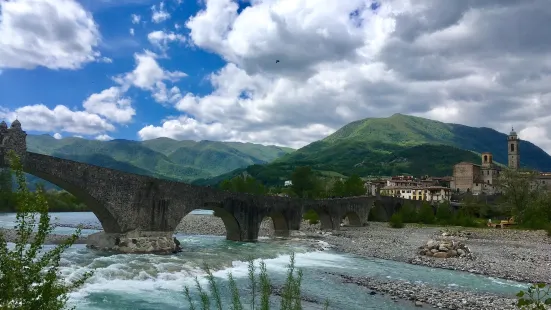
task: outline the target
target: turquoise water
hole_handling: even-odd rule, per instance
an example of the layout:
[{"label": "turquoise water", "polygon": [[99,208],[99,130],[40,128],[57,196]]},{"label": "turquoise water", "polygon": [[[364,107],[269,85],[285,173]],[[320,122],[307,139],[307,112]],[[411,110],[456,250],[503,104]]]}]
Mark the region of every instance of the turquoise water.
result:
[{"label": "turquoise water", "polygon": [[[86,249],[84,245],[75,245],[64,254],[61,267],[64,277],[71,278],[89,270],[94,270],[95,274],[81,289],[71,295],[70,303],[80,309],[189,309],[183,293],[184,286],[194,286],[194,277],[198,277],[200,283],[206,283],[202,267],[205,262],[214,270],[214,274],[221,283],[225,283],[227,274],[230,270],[245,294],[247,289],[247,258],[251,255],[265,260],[272,281],[278,286],[283,283],[290,252],[296,252],[296,266],[304,271],[303,294],[311,299],[321,302],[327,298],[332,301],[332,309],[358,310],[371,309],[414,309],[410,303],[395,303],[385,296],[369,295],[366,290],[351,284],[342,284],[339,278],[325,273],[330,272],[348,275],[410,280],[453,289],[496,293],[512,296],[522,288],[524,284],[455,271],[437,269],[378,259],[367,259],[331,251],[311,252],[305,243],[297,241],[262,239],[256,243],[244,243],[228,241],[219,236],[198,236],[176,235],[184,249],[182,253],[171,256],[107,254]],[[74,224],[97,221],[92,213],[54,214],[60,223]],[[305,303],[305,309],[323,309],[320,303]],[[10,215],[0,215],[0,225],[10,223]]]}]

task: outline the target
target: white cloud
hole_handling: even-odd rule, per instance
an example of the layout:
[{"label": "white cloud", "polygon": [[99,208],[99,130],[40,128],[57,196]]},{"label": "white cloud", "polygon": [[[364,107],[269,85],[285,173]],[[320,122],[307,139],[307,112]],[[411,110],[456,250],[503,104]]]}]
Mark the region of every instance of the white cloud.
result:
[{"label": "white cloud", "polygon": [[117,123],[126,123],[132,120],[132,118],[136,113],[135,109],[131,106],[131,102],[130,98],[124,97],[124,90],[119,87],[110,87],[112,88],[106,89],[99,93],[93,94],[83,102],[83,106],[87,112],[97,114],[103,116],[107,119]]},{"label": "white cloud", "polygon": [[32,130],[50,132],[66,132],[80,134],[97,134],[102,132],[115,130],[114,126],[99,116],[85,111],[72,111],[65,106],[59,105],[52,109],[42,104],[37,104],[18,108],[13,111],[6,110],[5,108],[0,108],[0,117],[6,119],[11,122],[17,118],[22,124],[24,130]]},{"label": "white cloud", "polygon": [[156,59],[157,55],[147,50],[142,53],[138,53],[134,55],[136,63],[135,69],[131,72],[115,77],[114,80],[121,85],[122,88],[127,88],[131,86],[150,91],[153,97],[156,101],[161,103],[170,102],[175,102],[181,97],[179,87],[173,87],[169,90],[167,89],[166,82],[175,82],[188,75],[180,71],[170,71],[166,70],[160,66]]},{"label": "white cloud", "polygon": [[97,136],[96,135],[95,139],[101,141],[107,141],[115,139],[110,136],[106,134],[102,134]]},{"label": "white cloud", "polygon": [[511,125],[544,146],[551,133],[551,122],[542,121],[551,109],[551,85],[551,40],[551,28],[545,27],[551,19],[551,8],[547,0],[513,1],[484,0],[447,2],[438,0],[415,1],[405,0],[385,0],[376,11],[371,9],[372,1],[364,0],[335,1],[331,0],[286,0],[254,1],[239,13],[237,2],[228,0],[205,0],[205,8],[187,21],[186,26],[190,32],[189,42],[199,48],[218,54],[228,62],[227,66],[207,77],[214,89],[208,95],[186,94],[174,105],[187,116],[163,121],[159,126],[147,125],[139,133],[144,140],[158,136],[204,139],[220,139],[300,146],[322,137],[351,121],[366,117],[385,117],[398,112],[426,116],[444,121],[491,127],[507,132]]},{"label": "white cloud", "polygon": [[54,133],[53,137],[56,139],[62,139],[62,135],[59,133]]},{"label": "white cloud", "polygon": [[152,13],[152,21],[155,23],[160,23],[164,21],[169,19],[171,17],[169,13],[166,11],[164,2],[161,2],[158,6],[158,7],[154,5],[151,7]]},{"label": "white cloud", "polygon": [[132,14],[131,16],[131,20],[132,24],[139,24],[141,20],[141,16],[136,14]]},{"label": "white cloud", "polygon": [[134,36],[135,35],[135,31],[134,28],[130,28],[129,31],[130,35]]},{"label": "white cloud", "polygon": [[0,1],[0,68],[17,68],[32,69],[38,66],[42,66],[52,69],[77,69],[89,62],[101,59],[100,54],[96,49],[100,41],[100,35],[96,24],[91,14],[84,9],[78,2],[71,0],[51,0],[47,1],[27,0],[13,0],[11,1]]},{"label": "white cloud", "polygon": [[185,36],[180,34],[177,34],[173,32],[155,31],[152,32],[148,34],[148,39],[150,43],[158,48],[163,51],[166,51],[168,48],[168,44],[172,42],[185,42]]}]

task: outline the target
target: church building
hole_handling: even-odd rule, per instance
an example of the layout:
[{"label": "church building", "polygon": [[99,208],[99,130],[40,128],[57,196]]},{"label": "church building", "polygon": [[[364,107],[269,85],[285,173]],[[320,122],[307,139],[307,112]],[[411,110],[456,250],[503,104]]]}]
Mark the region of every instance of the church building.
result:
[{"label": "church building", "polygon": [[[453,169],[453,177],[450,186],[454,192],[471,192],[474,194],[484,193],[493,195],[496,191],[495,183],[501,172],[501,167],[493,163],[493,158],[491,152],[485,152],[481,154],[481,165],[467,162],[461,162],[455,165]],[[516,132],[512,129],[507,139],[508,159],[508,168],[515,170],[520,169],[520,162],[519,145],[520,141]]]}]

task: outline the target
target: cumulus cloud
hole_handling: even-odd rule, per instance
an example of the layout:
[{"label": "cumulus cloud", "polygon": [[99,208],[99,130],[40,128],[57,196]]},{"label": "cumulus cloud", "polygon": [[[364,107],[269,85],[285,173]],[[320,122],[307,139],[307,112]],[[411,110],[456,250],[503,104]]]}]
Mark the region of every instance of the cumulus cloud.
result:
[{"label": "cumulus cloud", "polygon": [[172,42],[185,42],[185,36],[183,35],[172,32],[154,31],[148,34],[148,39],[150,43],[156,47],[164,52],[168,49],[168,44]]},{"label": "cumulus cloud", "polygon": [[60,132],[60,131],[78,134],[85,134],[85,135],[102,133],[102,132],[115,130],[114,126],[99,116],[85,111],[73,111],[63,105],[59,105],[52,109],[49,108],[43,104],[35,104],[37,105],[24,106],[11,111],[4,109],[0,109],[0,117],[6,119],[11,122],[17,118],[21,121],[25,130],[31,130],[51,132]]},{"label": "cumulus cloud", "polygon": [[100,41],[100,35],[96,24],[91,14],[84,9],[79,3],[73,0],[53,0],[47,1],[25,0],[14,0],[10,1],[0,1],[0,68],[17,68],[32,69],[41,66],[52,69],[77,69],[88,63],[102,58],[100,54],[96,49]]},{"label": "cumulus cloud", "polygon": [[111,121],[118,123],[128,123],[136,113],[135,109],[131,106],[131,102],[130,98],[124,97],[124,90],[119,87],[112,87],[107,89],[106,89],[99,93],[93,94],[83,102],[83,106],[86,111],[100,115]]},{"label": "cumulus cloud", "polygon": [[151,8],[152,12],[152,16],[151,18],[154,23],[160,23],[170,18],[170,14],[166,11],[164,2],[160,2],[159,6],[153,5]]},{"label": "cumulus cloud", "polygon": [[161,103],[178,101],[177,100],[181,97],[179,87],[174,87],[169,90],[167,89],[166,82],[175,82],[188,75],[180,71],[169,71],[162,68],[156,60],[157,56],[156,54],[146,50],[142,53],[137,53],[134,55],[136,63],[136,66],[134,70],[125,74],[115,77],[114,80],[124,88],[127,88],[131,86],[139,88],[139,89],[151,91],[153,97],[156,101]]},{"label": "cumulus cloud", "polygon": [[56,139],[62,139],[62,135],[60,133],[56,133],[52,136]]},{"label": "cumulus cloud", "polygon": [[112,140],[114,139],[110,136],[106,134],[102,134],[97,136],[96,135],[95,139],[101,141],[107,141]]},{"label": "cumulus cloud", "polygon": [[220,55],[229,64],[207,77],[214,90],[209,95],[185,94],[173,105],[186,116],[163,121],[160,125],[148,125],[138,133],[142,139],[164,136],[184,138],[226,139],[279,144],[298,147],[323,137],[347,123],[363,117],[385,117],[400,112],[470,125],[492,127],[505,133],[513,126],[523,135],[551,151],[551,145],[545,144],[551,132],[551,122],[541,121],[551,112],[551,51],[551,27],[551,7],[547,0],[509,1],[487,0],[446,1],[432,0],[421,1],[391,0],[377,3],[367,0],[334,1],[330,0],[292,0],[252,1],[250,6],[240,10],[235,0],[205,0],[203,9],[188,20],[185,26],[190,32],[189,42],[197,47]]}]

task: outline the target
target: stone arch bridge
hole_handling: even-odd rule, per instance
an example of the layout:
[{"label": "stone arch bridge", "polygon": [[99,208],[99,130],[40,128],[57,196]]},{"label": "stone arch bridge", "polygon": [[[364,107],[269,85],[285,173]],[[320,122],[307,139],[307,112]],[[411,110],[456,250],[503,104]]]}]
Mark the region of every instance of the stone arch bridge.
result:
[{"label": "stone arch bridge", "polygon": [[256,241],[263,218],[271,216],[277,236],[288,236],[290,230],[299,230],[303,213],[311,209],[319,215],[322,229],[338,230],[342,219],[347,216],[351,226],[362,226],[367,224],[371,208],[375,205],[382,207],[379,211],[387,219],[405,202],[401,198],[368,196],[333,199],[312,200],[273,196],[263,196],[223,191],[214,188],[194,186],[189,184],[130,173],[26,151],[26,134],[17,120],[8,128],[4,122],[0,123],[0,166],[8,166],[8,153],[11,149],[20,157],[25,172],[41,178],[62,188],[72,194],[88,206],[101,222],[104,232],[93,235],[88,238],[88,246],[103,249],[112,249],[130,252],[151,252],[166,253],[174,251],[177,246],[172,236],[178,224],[190,212],[197,209],[207,209],[214,210],[216,215],[221,217],[226,227],[228,240],[241,241]]}]

